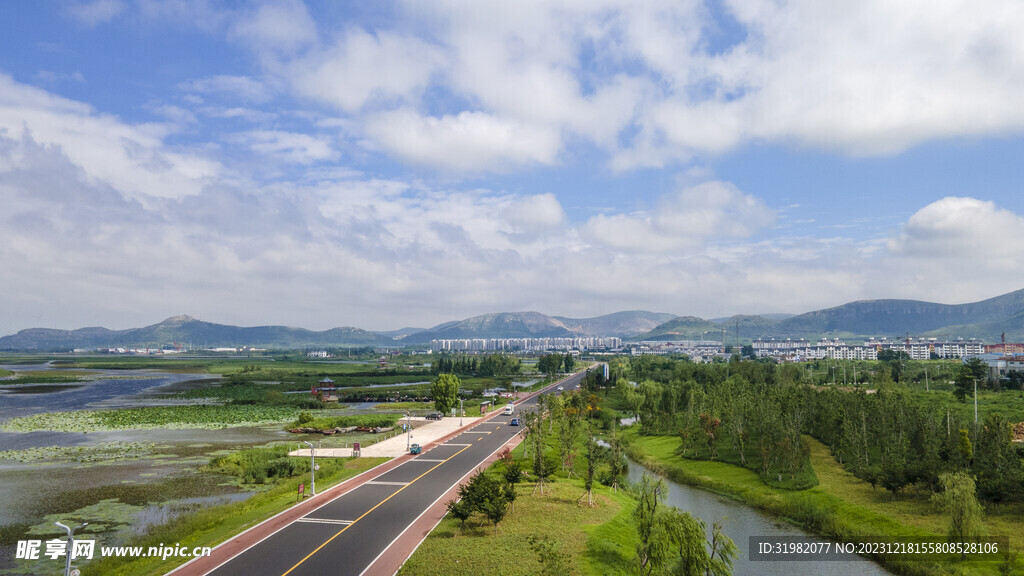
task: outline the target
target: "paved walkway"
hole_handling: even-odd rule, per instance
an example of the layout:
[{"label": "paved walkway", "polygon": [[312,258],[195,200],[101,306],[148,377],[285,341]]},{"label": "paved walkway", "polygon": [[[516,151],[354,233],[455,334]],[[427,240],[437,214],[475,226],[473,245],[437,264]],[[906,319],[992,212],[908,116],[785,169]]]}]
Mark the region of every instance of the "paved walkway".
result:
[{"label": "paved walkway", "polygon": [[[411,443],[417,443],[424,446],[454,432],[460,428],[460,417],[446,417],[441,420],[430,420],[420,417],[411,419],[413,429],[411,435]],[[404,433],[361,448],[361,457],[397,457],[408,453],[407,446],[410,441]],[[317,448],[315,454],[317,458],[348,457],[352,456],[352,448]],[[481,417],[462,417],[461,422],[468,427],[473,426]],[[299,456],[310,457],[310,449],[302,449],[289,452],[289,456]],[[399,424],[406,422],[404,417]]]}]

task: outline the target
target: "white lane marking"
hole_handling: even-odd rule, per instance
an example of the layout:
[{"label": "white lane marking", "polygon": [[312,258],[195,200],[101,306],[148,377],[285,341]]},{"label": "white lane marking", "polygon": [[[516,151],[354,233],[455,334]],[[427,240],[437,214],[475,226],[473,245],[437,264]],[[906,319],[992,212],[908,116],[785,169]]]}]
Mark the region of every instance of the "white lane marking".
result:
[{"label": "white lane marking", "polygon": [[295,522],[315,523],[322,524],[349,525],[353,523],[353,521],[341,520],[328,519],[314,518],[305,517],[295,520]]},{"label": "white lane marking", "polygon": [[364,485],[373,485],[396,486],[405,486],[409,484],[409,482],[389,481],[369,481],[364,483]]}]

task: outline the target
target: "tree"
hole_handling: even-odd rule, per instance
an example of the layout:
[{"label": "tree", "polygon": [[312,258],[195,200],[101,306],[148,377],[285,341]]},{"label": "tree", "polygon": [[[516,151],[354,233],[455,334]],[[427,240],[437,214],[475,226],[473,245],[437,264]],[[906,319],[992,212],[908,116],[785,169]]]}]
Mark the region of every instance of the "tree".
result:
[{"label": "tree", "polygon": [[587,469],[584,481],[586,492],[579,500],[586,496],[588,501],[588,506],[593,506],[593,483],[596,471],[597,464],[600,458],[600,450],[592,431],[588,432],[586,449]]},{"label": "tree", "polygon": [[574,356],[570,353],[566,353],[563,360],[564,372],[569,373],[573,372],[575,365],[575,360]]},{"label": "tree", "polygon": [[932,495],[931,499],[945,509],[950,519],[950,524],[947,534],[947,542],[971,542],[980,540],[983,532],[982,517],[982,509],[975,495],[975,482],[965,471],[954,473],[945,473],[940,476],[940,482],[943,487],[943,492]]},{"label": "tree", "polygon": [[431,392],[434,401],[435,409],[444,414],[449,412],[458,402],[458,395],[461,384],[459,378],[452,374],[439,374],[432,383]]},{"label": "tree", "polygon": [[506,482],[511,487],[512,501],[511,499],[512,511],[514,514],[515,485],[522,480],[522,475],[523,471],[520,463],[515,461],[511,461],[506,464],[505,471],[503,476]]},{"label": "tree", "polygon": [[464,528],[468,519],[472,516],[473,510],[467,502],[463,500],[453,500],[448,502],[447,507],[448,513],[454,518],[460,521],[460,526],[456,533],[456,537],[463,527]]},{"label": "tree", "polygon": [[965,401],[967,396],[972,395],[974,391],[975,382],[985,385],[989,372],[987,364],[979,358],[971,358],[962,364],[955,379],[955,388],[954,393],[961,402]]},{"label": "tree", "polygon": [[553,376],[561,370],[563,363],[563,355],[556,353],[544,355],[538,360],[537,368],[540,372],[549,376]]},{"label": "tree", "polygon": [[[459,487],[460,504],[454,504],[449,502],[449,510],[464,514],[464,510],[458,509],[461,504],[468,508],[470,515],[474,512],[482,512],[494,525],[496,534],[498,524],[503,520],[511,503],[515,498],[514,487],[502,483],[494,477],[480,471],[470,479],[468,483]],[[454,517],[459,518],[453,513]]]},{"label": "tree", "polygon": [[620,479],[623,478],[628,470],[628,463],[625,457],[623,443],[616,433],[618,426],[613,423],[610,441],[610,449],[608,453],[608,461],[610,468],[611,487],[615,493],[620,484]]},{"label": "tree", "polygon": [[653,574],[664,566],[665,560],[666,546],[658,531],[657,514],[660,501],[664,498],[665,486],[663,482],[655,479],[645,473],[637,487],[637,504],[633,514],[634,523],[637,531],[636,558],[638,566],[638,573],[644,576]]},{"label": "tree", "polygon": [[532,550],[538,555],[541,566],[540,576],[561,576],[570,572],[566,557],[558,549],[558,544],[553,538],[531,535],[527,537],[527,542]]},{"label": "tree", "polygon": [[638,502],[633,514],[638,536],[637,551],[637,573],[646,576],[664,573],[667,569],[672,575],[687,576],[727,576],[731,574],[732,564],[736,554],[736,545],[721,530],[721,526],[715,522],[711,543],[707,542],[705,524],[687,513],[671,507],[658,506],[665,496],[665,484],[644,474],[638,487]]}]

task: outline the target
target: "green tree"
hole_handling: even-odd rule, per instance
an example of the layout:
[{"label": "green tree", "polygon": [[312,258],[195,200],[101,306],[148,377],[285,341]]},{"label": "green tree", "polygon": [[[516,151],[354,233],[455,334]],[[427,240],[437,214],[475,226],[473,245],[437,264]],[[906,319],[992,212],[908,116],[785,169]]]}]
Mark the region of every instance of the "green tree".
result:
[{"label": "green tree", "polygon": [[465,527],[467,520],[473,515],[473,510],[468,503],[462,500],[453,500],[448,502],[447,507],[448,513],[454,518],[460,521],[460,525],[456,533],[456,537],[461,529]]},{"label": "green tree", "polygon": [[593,506],[593,484],[597,466],[601,456],[600,450],[592,431],[588,431],[585,456],[587,460],[587,468],[584,483],[586,492],[578,501],[587,496],[588,506]]},{"label": "green tree", "polygon": [[512,511],[514,514],[515,485],[521,481],[523,472],[522,465],[516,461],[511,461],[506,464],[505,470],[503,476],[505,481],[511,488],[513,497],[511,501]]},{"label": "green tree", "polygon": [[569,373],[573,372],[576,362],[574,356],[570,353],[565,353],[563,362],[564,372]]},{"label": "green tree", "polygon": [[439,374],[432,383],[431,389],[431,393],[434,400],[435,409],[443,414],[447,413],[458,404],[458,395],[461,384],[459,378],[452,374]]},{"label": "green tree", "polygon": [[668,572],[675,576],[727,576],[731,574],[733,560],[737,554],[735,544],[722,532],[719,523],[714,525],[711,543],[707,542],[705,524],[687,513],[674,508],[659,505],[665,495],[665,484],[644,474],[637,488],[638,503],[634,511],[634,520],[638,535],[636,564],[638,575],[647,576]]},{"label": "green tree", "polygon": [[965,471],[954,473],[945,473],[940,476],[940,482],[943,488],[943,492],[931,495],[932,501],[937,503],[944,508],[950,519],[950,524],[947,534],[947,542],[971,542],[980,540],[983,534],[982,510],[975,493],[975,482]]},{"label": "green tree", "polygon": [[558,544],[552,537],[531,535],[527,537],[527,542],[530,547],[538,556],[541,567],[540,576],[562,576],[570,572],[568,562],[565,556],[558,549]]},{"label": "green tree", "polygon": [[553,376],[561,370],[564,361],[562,355],[557,353],[553,353],[551,354],[543,355],[538,361],[537,367],[540,372],[549,376]]},{"label": "green tree", "polygon": [[624,478],[628,469],[628,463],[625,456],[624,444],[617,434],[618,425],[613,423],[611,436],[609,441],[610,447],[608,454],[608,461],[610,468],[610,482],[613,492],[617,492],[621,479]]}]

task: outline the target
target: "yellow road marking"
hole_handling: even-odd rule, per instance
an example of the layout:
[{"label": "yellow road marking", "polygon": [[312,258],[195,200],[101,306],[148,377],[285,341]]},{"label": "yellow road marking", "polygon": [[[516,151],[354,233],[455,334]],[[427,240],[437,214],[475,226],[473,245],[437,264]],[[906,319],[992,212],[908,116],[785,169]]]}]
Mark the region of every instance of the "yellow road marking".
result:
[{"label": "yellow road marking", "polygon": [[287,576],[299,566],[349,528],[367,515],[415,482],[441,465],[467,449],[468,446],[437,464],[386,498],[369,510],[354,520],[348,525],[343,528],[315,549],[284,573],[281,576]]}]

